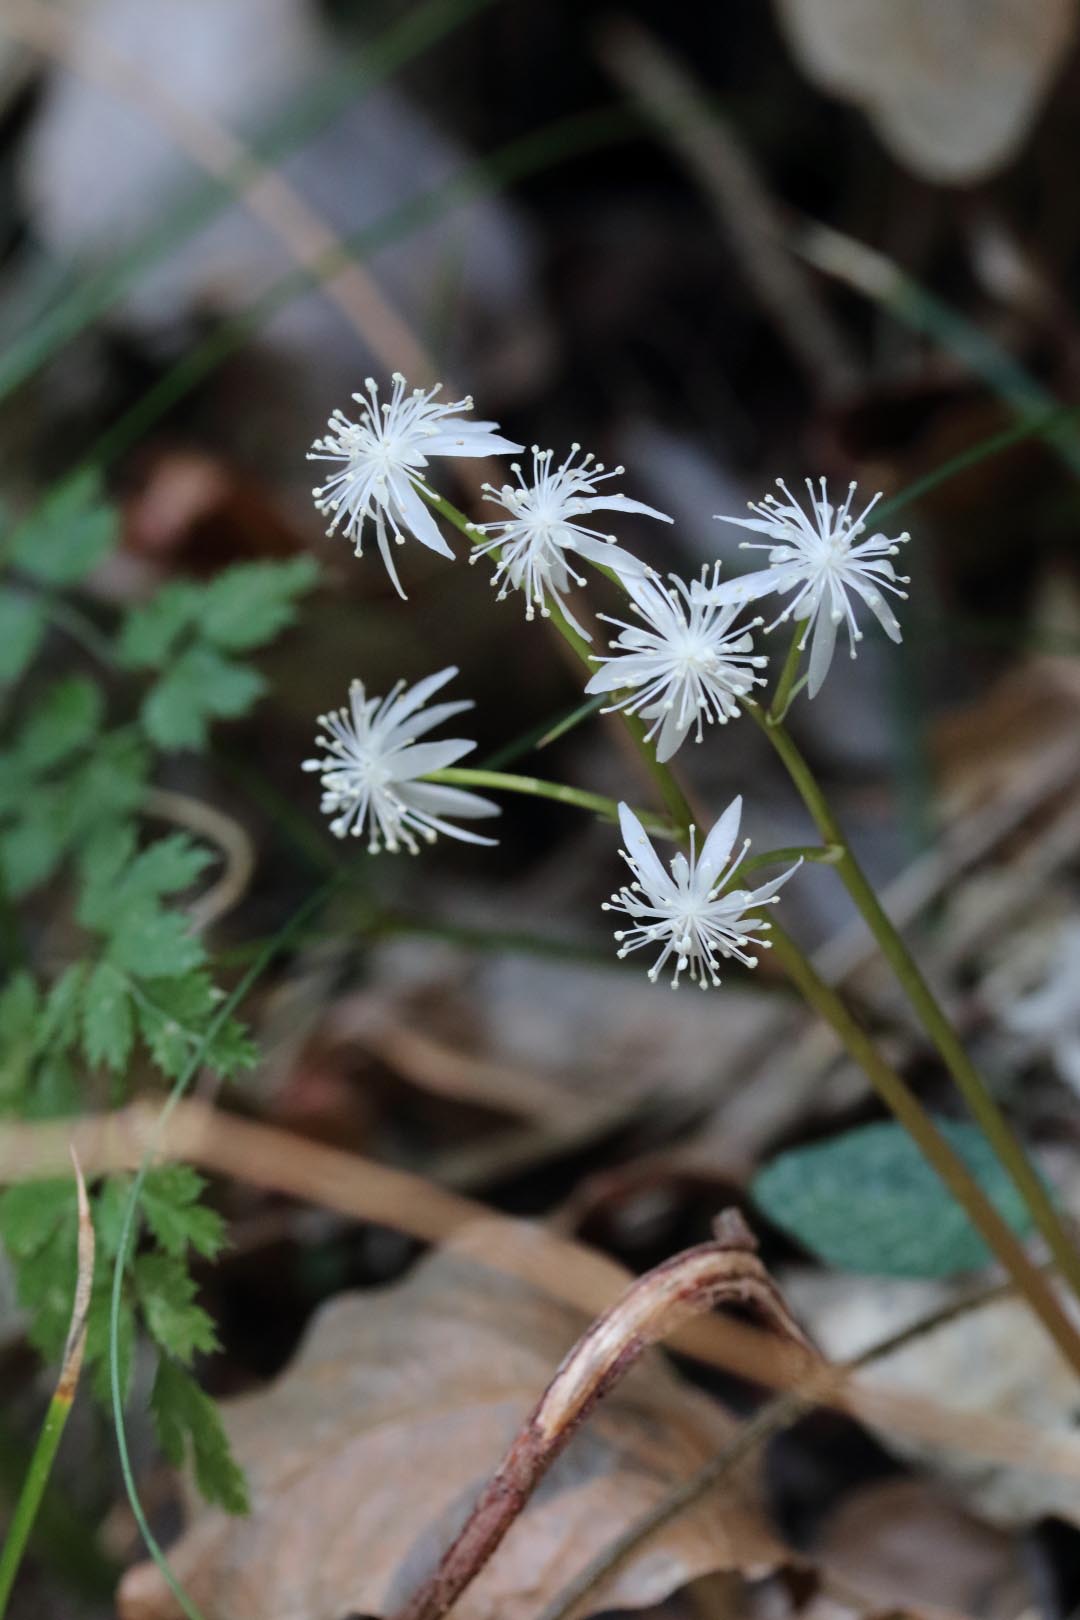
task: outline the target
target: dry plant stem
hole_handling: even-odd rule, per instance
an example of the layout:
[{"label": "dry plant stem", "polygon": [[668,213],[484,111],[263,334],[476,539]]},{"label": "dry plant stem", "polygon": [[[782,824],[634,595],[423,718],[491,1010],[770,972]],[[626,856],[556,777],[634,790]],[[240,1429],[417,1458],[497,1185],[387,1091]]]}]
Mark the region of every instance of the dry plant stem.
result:
[{"label": "dry plant stem", "polygon": [[837,1369],[818,1368],[804,1388],[787,1391],[767,1402],[709,1462],[635,1522],[581,1570],[540,1614],[537,1620],[571,1620],[585,1600],[649,1538],[675,1520],[723,1480],[759,1446],[799,1420],[819,1401],[829,1383],[841,1375],[875,1363],[950,1321],[1010,1293],[1008,1288],[995,1287],[953,1302],[890,1335]]},{"label": "dry plant stem", "polygon": [[1080,1257],[1045,1186],[968,1055],[956,1033],[852,853],[842,829],[810,769],[784,726],[748,709],[772,743],[824,839],[844,851],[836,863],[837,870],[909,1000],[939,1052],[971,1112],[1021,1194],[1062,1275],[1075,1296],[1080,1300]]},{"label": "dry plant stem", "polygon": [[6,1612],[8,1601],[44,1495],[67,1420],[74,1400],[84,1356],[94,1267],[95,1237],[85,1185],[77,1158],[71,1153],[75,1171],[78,1214],[77,1273],[72,1314],[59,1377],[0,1554],[0,1620]]},{"label": "dry plant stem", "polygon": [[441,1620],[495,1551],[537,1485],[598,1401],[619,1381],[648,1347],[671,1335],[681,1323],[722,1303],[750,1304],[762,1313],[776,1332],[813,1352],[754,1252],[756,1244],[737,1211],[727,1210],[716,1220],[716,1240],[684,1252],[637,1280],[614,1308],[597,1320],[568,1354],[476,1504],[465,1525],[430,1577],[393,1620]]}]

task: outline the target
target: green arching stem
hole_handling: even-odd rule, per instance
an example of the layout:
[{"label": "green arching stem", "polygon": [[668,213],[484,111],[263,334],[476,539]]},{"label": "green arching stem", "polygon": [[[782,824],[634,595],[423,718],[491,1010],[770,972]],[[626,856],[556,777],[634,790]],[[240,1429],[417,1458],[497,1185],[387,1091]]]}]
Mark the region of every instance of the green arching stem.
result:
[{"label": "green arching stem", "polygon": [[58,1393],[51,1399],[0,1554],[0,1620],[6,1612],[9,1598],[50,1477],[54,1461],[73,1402],[72,1396]]},{"label": "green arching stem", "polygon": [[[1049,1283],[980,1187],[962,1159],[956,1154],[900,1075],[884,1061],[870,1037],[862,1030],[838,995],[821,979],[807,958],[770,917],[772,947],[795,986],[835,1032],[854,1061],[863,1069],[885,1104],[907,1130],[1022,1293],[1069,1364],[1080,1375],[1080,1335],[1062,1309]],[[659,763],[644,737],[644,727],[633,728],[634,716],[619,715],[630,731],[679,829],[687,831],[695,819],[685,795],[670,767]],[[472,541],[477,530],[450,502],[424,491],[431,505]],[[832,858],[840,871],[853,860],[838,826],[830,816],[827,828],[818,823],[828,846],[838,845],[842,853]],[[586,643],[555,609],[550,617],[587,665],[590,661]],[[788,736],[780,724],[772,724],[758,706],[746,705],[756,721],[774,741]],[[793,682],[797,668],[797,637],[794,652],[789,653]],[[820,794],[807,769],[808,783]],[[1048,1205],[1045,1192],[1034,1178]]]},{"label": "green arching stem", "polygon": [[806,957],[771,917],[770,938],[775,955],[806,1000],[836,1032],[849,1054],[868,1077],[881,1099],[914,1139],[921,1152],[956,1199],[1037,1315],[1071,1367],[1080,1375],[1080,1335],[1061,1306],[1050,1283],[986,1195],[961,1158],[943,1136],[905,1081],[881,1056],[873,1041],[855,1020],[840,997],[818,975]]},{"label": "green arching stem", "polygon": [[[647,728],[639,718],[622,712],[620,716],[677,830],[677,836],[685,837],[693,817],[686,800],[670,773],[656,758],[655,751],[646,739]],[[445,498],[418,484],[417,488],[433,508],[474,544],[483,538],[478,529],[461,511]],[[591,670],[592,662],[588,641],[569,623],[557,604],[552,604],[545,616],[575,652],[585,667]]]},{"label": "green arching stem", "polygon": [[796,684],[801,657],[806,626],[800,623],[795,626],[792,637],[771,704],[768,709],[768,719],[770,723],[777,723],[784,719],[796,694]]},{"label": "green arching stem", "polygon": [[[422,780],[472,788],[485,788],[540,797],[595,813],[614,823],[618,823],[618,802],[613,799],[568,785],[528,776],[500,772],[495,770],[451,767],[427,773]],[[635,811],[642,823],[650,830],[664,837],[676,837],[677,832],[668,821],[647,812]]]},{"label": "green arching stem", "polygon": [[972,1114],[1020,1192],[1061,1273],[1076,1296],[1080,1299],[1080,1256],[1061,1221],[1048,1190],[1028,1158],[901,937],[884,910],[854,856],[839,823],[807,763],[782,723],[763,722],[754,710],[748,709],[774,746],[824,840],[844,850],[836,864],[838,872],[910,1002],[938,1050]]}]

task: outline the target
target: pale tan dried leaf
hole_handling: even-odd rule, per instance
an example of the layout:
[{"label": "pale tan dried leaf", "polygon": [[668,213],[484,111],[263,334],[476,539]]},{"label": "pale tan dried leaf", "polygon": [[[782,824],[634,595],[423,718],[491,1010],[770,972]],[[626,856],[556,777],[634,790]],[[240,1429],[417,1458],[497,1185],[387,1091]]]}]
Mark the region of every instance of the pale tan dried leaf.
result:
[{"label": "pale tan dried leaf", "polygon": [[[175,1569],[196,1603],[216,1620],[339,1620],[347,1613],[383,1614],[395,1610],[430,1571],[586,1320],[483,1264],[490,1228],[478,1224],[392,1289],[343,1296],[322,1309],[290,1370],[267,1392],[225,1406],[226,1425],[253,1487],[253,1514],[246,1522],[203,1510],[171,1555]],[[683,1386],[658,1356],[649,1354],[585,1423],[498,1551],[455,1608],[455,1620],[529,1620],[571,1573],[703,1463],[732,1434],[732,1421],[711,1401]],[[755,1507],[732,1489],[716,1494],[647,1545],[597,1596],[602,1608],[646,1607],[706,1572],[728,1569],[761,1571],[781,1555]],[[171,1620],[180,1613],[154,1565],[141,1565],[125,1576],[118,1599],[121,1620]]]},{"label": "pale tan dried leaf", "polygon": [[[999,1419],[1018,1420],[1032,1432],[1068,1439],[1074,1434],[1076,1379],[1019,1298],[1007,1296],[991,1300],[939,1325],[896,1352],[876,1360],[859,1375],[863,1387],[932,1397],[989,1424]],[[868,1346],[964,1293],[962,1286],[932,1281],[903,1281],[805,1272],[783,1277],[784,1293],[830,1357],[839,1360],[859,1354]],[[1080,1526],[1080,1497],[1075,1479],[1001,1461],[992,1465],[963,1455],[948,1444],[879,1430],[884,1445],[947,1483],[957,1500],[985,1521],[1011,1529],[1027,1526],[1044,1516],[1055,1515]],[[1075,1315],[1075,1308],[1062,1293],[1062,1304]]]},{"label": "pale tan dried leaf", "polygon": [[944,184],[967,184],[984,178],[1010,161],[1023,144],[1074,34],[1076,0],[853,0],[776,0],[778,14],[794,55],[809,78],[827,92],[861,106],[894,157],[925,179]]}]

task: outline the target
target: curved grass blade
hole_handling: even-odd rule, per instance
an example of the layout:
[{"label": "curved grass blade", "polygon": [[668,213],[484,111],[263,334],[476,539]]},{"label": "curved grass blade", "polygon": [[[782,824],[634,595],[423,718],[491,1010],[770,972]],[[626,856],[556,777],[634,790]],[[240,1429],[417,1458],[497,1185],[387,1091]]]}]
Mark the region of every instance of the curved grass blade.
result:
[{"label": "curved grass blade", "polygon": [[85,1185],[77,1160],[72,1152],[78,1207],[77,1273],[71,1321],[56,1389],[50,1402],[0,1556],[0,1620],[4,1614],[30,1536],[33,1529],[77,1389],[84,1354],[94,1266],[95,1244],[93,1227]]}]

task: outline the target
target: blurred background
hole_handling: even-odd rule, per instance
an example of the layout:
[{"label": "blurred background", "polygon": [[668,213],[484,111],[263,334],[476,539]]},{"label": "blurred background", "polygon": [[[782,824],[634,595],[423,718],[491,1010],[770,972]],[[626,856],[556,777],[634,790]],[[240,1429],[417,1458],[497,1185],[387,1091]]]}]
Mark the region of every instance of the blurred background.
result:
[{"label": "blurred background", "polygon": [[[535,743],[581,700],[581,674],[514,598],[496,604],[485,567],[454,566],[409,545],[398,600],[374,552],[358,562],[313,512],[307,447],[367,375],[444,383],[526,445],[583,446],[626,470],[618,487],[674,516],[673,529],[627,519],[618,538],[661,569],[740,568],[739,532],[714,521],[784,479],[820,476],[901,497],[912,591],[899,650],[872,635],[791,722],[872,872],[910,925],[967,1038],[1076,1209],[1080,1024],[1080,615],[1076,541],[1080,502],[1080,213],[1075,204],[1080,74],[1075,0],[735,0],[712,6],[518,0],[68,0],[5,0],[0,10],[0,461],[5,505],[16,514],[84,459],[102,466],[122,514],[122,546],[91,578],[88,611],[103,622],[169,580],[210,577],[231,563],[315,553],[325,571],[298,624],[260,663],[270,690],[249,720],[220,729],[210,755],[168,757],[158,785],[210,803],[235,825],[251,869],[213,937],[225,961],[273,929],[334,858],[312,778],[299,775],[318,713],[341,702],[353,675],[377,693],[452,662],[462,669],[451,695],[474,697],[478,757],[614,795],[645,793],[610,723],[592,718],[537,752]],[[611,828],[524,798],[504,806],[497,852],[441,845],[418,861],[375,861],[253,1013],[266,1061],[244,1083],[243,1108],[262,1119],[411,1169],[512,1212],[547,1217],[639,1270],[702,1235],[769,1154],[879,1117],[855,1075],[765,968],[752,983],[733,972],[720,1000],[657,992],[615,959],[599,904],[620,879]],[[959,1612],[1067,1616],[1080,1601],[1075,1501],[1063,1485],[992,1503],[934,1458],[903,1461],[855,1421],[831,1416],[800,1425],[777,1449],[767,1483],[778,1519],[798,1546],[828,1554],[862,1590]],[[283,1368],[317,1302],[344,1287],[393,1281],[417,1251],[399,1234],[223,1184],[236,1245],[201,1281],[225,1347],[204,1369],[216,1395],[248,1389]],[[951,1098],[827,871],[785,890],[786,922],[881,1028],[927,1101],[948,1113]],[[747,830],[762,849],[806,841],[806,818],[755,729],[742,722],[679,757],[713,811],[744,793]],[[790,1268],[794,1299],[839,1355],[895,1322],[897,1293],[815,1271],[792,1239],[758,1219],[771,1265]],[[1075,1398],[1029,1358],[1015,1321],[959,1375],[928,1354],[911,1387],[1025,1414],[1038,1397],[1075,1422]],[[100,1508],[114,1489],[103,1418],[83,1414],[84,1495]],[[44,1573],[26,1614],[108,1613]],[[1069,939],[1077,974],[1025,1021],[1008,1011],[1046,982]],[[493,513],[449,465],[441,487],[479,522]],[[122,1562],[134,1556],[133,1525],[114,1506],[108,1544]],[[34,1376],[15,1339],[6,1352],[13,1380]]]}]

